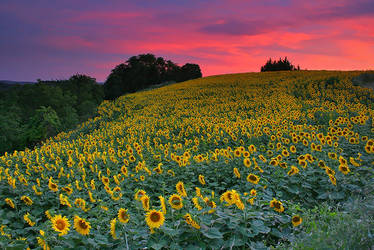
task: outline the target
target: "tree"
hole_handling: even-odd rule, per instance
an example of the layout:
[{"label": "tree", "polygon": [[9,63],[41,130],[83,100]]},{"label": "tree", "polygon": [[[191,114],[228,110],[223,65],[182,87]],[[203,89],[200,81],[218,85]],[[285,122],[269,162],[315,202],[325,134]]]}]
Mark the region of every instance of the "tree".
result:
[{"label": "tree", "polygon": [[131,93],[149,87],[149,86],[159,84],[168,81],[183,81],[200,77],[202,76],[200,68],[197,64],[192,64],[188,63],[181,67],[169,60],[165,61],[162,57],[156,57],[152,54],[142,54],[130,57],[127,61],[116,66],[111,72],[104,84],[105,99],[114,99],[125,93]]},{"label": "tree", "polygon": [[58,132],[61,127],[61,123],[59,118],[55,110],[50,107],[41,106],[41,107],[37,109],[34,116],[32,117],[27,125],[27,128],[25,132],[25,139],[27,144],[32,146],[36,143],[49,137],[54,135]]},{"label": "tree", "polygon": [[200,65],[187,63],[181,67],[180,76],[180,81],[184,81],[192,79],[194,79],[202,77],[202,74],[199,66]]},{"label": "tree", "polygon": [[270,71],[292,70],[300,70],[300,67],[298,66],[296,67],[289,62],[286,56],[283,60],[281,57],[278,61],[272,61],[271,57],[268,61],[267,61],[265,65],[261,67],[261,72]]}]

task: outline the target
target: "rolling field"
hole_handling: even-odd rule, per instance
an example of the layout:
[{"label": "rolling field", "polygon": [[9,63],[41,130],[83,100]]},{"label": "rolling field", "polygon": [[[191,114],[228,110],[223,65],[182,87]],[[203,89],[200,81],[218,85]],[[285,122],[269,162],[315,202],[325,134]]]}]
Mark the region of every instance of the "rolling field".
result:
[{"label": "rolling field", "polygon": [[22,249],[39,247],[43,249],[81,248],[156,249],[166,248],[177,249],[264,248],[294,240],[303,229],[303,212],[324,202],[335,204],[346,201],[354,194],[364,194],[373,181],[374,153],[374,90],[352,85],[351,79],[363,72],[311,71],[252,73],[212,76],[123,96],[112,102],[104,101],[99,108],[99,116],[80,125],[76,130],[60,134],[34,149],[4,155],[0,159],[0,247],[11,246]]}]

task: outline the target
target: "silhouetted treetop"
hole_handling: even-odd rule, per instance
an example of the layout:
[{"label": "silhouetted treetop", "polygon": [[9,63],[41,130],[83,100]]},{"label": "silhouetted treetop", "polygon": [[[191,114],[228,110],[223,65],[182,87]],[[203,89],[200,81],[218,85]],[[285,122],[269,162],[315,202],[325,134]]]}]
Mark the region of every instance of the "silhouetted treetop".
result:
[{"label": "silhouetted treetop", "polygon": [[261,67],[261,72],[270,71],[274,71],[291,70],[289,71],[296,70],[300,70],[300,67],[298,66],[296,67],[289,62],[286,56],[283,60],[281,57],[278,61],[274,60],[273,62],[271,58],[269,58],[269,59],[264,66]]},{"label": "silhouetted treetop", "polygon": [[130,57],[127,61],[116,66],[111,72],[104,84],[105,95],[106,99],[114,99],[126,93],[135,92],[153,85],[171,81],[178,82],[202,77],[201,71],[199,65],[187,63],[181,67],[169,60],[166,61],[163,57],[156,57],[152,54],[141,54],[139,55]]}]

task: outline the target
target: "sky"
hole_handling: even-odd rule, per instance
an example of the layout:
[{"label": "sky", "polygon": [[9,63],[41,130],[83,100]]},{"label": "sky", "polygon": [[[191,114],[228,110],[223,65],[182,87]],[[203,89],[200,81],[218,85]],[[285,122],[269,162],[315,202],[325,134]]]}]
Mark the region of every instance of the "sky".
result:
[{"label": "sky", "polygon": [[135,55],[149,53],[171,60],[181,66],[187,62],[199,64],[204,76],[220,74],[246,72],[258,72],[268,58],[288,57],[291,63],[310,70],[324,69],[329,70],[363,70],[374,69],[374,0],[337,0],[333,1],[317,0],[310,1],[278,0],[142,0],[0,0],[0,80],[29,81],[59,79],[66,79],[75,74],[86,74],[103,83],[114,67]]}]

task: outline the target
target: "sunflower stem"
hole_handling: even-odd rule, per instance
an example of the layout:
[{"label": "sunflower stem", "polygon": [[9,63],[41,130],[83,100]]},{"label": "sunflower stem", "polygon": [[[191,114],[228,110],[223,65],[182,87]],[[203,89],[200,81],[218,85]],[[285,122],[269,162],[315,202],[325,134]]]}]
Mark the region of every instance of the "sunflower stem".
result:
[{"label": "sunflower stem", "polygon": [[129,250],[128,242],[127,238],[127,234],[125,231],[125,237],[126,245],[126,249]]}]

